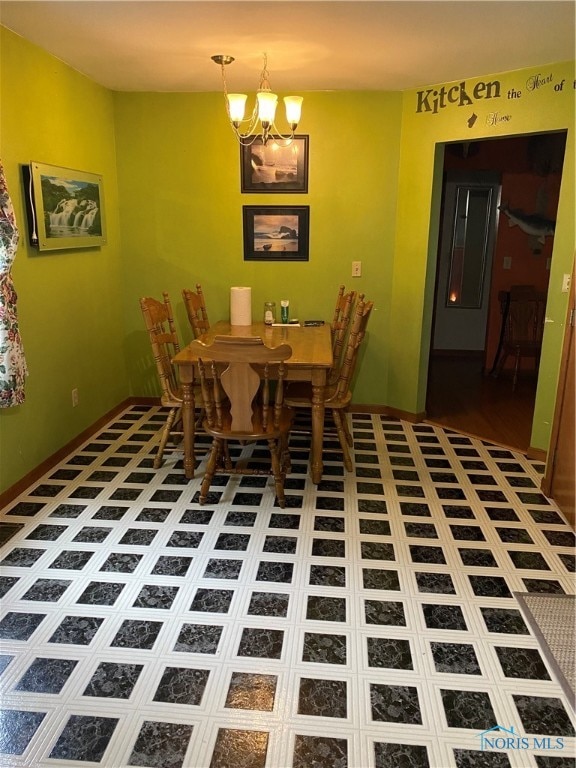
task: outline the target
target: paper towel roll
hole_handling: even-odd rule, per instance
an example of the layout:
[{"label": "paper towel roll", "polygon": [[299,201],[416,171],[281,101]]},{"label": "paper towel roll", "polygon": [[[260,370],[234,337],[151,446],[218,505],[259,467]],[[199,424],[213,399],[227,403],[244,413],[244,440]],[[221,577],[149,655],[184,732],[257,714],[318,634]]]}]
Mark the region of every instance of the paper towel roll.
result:
[{"label": "paper towel roll", "polygon": [[232,326],[248,326],[252,324],[251,303],[251,287],[232,287],[230,294],[230,321]]}]

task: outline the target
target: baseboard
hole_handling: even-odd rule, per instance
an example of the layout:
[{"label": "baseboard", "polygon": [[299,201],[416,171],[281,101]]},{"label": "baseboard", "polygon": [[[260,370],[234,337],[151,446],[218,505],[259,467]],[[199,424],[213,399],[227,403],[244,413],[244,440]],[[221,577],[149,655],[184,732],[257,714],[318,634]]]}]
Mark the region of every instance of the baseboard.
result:
[{"label": "baseboard", "polygon": [[547,452],[542,449],[536,448],[530,446],[526,453],[527,458],[544,463],[546,463],[547,459]]},{"label": "baseboard", "polygon": [[12,501],[53,467],[60,463],[67,455],[76,449],[119,413],[129,406],[138,404],[155,405],[159,404],[159,398],[143,397],[129,397],[101,417],[94,423],[49,457],[13,485],[0,494],[0,510]]}]

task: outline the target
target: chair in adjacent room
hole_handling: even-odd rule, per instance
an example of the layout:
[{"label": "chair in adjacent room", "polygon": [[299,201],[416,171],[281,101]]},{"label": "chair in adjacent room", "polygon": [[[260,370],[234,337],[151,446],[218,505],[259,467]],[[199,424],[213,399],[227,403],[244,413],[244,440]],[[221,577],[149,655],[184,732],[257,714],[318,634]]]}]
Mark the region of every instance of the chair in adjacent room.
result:
[{"label": "chair in adjacent room", "polygon": [[177,380],[176,371],[171,361],[175,354],[181,350],[174,322],[171,305],[168,294],[163,292],[163,302],[150,297],[144,297],[140,299],[140,305],[148,333],[161,389],[161,405],[169,409],[167,418],[161,433],[160,442],[154,461],[154,468],[159,468],[162,463],[164,452],[169,439],[182,438],[182,398]]},{"label": "chair in adjacent room", "polygon": [[[367,325],[373,308],[373,302],[364,300],[362,296],[357,303],[352,318],[349,334],[340,365],[334,380],[328,383],[324,392],[324,400],[326,412],[332,416],[336,429],[340,445],[343,453],[344,463],[347,471],[352,471],[352,462],[349,449],[353,443],[351,434],[348,427],[346,416],[352,397],[351,385],[357,366],[360,349],[365,337]],[[287,406],[297,411],[302,410],[310,412],[312,408],[312,400],[311,393],[303,396],[293,396],[291,391],[285,401]]]},{"label": "chair in adjacent room", "polygon": [[[292,348],[287,343],[274,348],[266,347],[260,337],[245,337],[216,336],[211,346],[196,339],[190,346],[198,356],[198,368],[205,410],[203,426],[207,434],[212,436],[212,444],[199,496],[200,505],[206,502],[215,472],[235,475],[260,474],[273,475],[277,501],[281,509],[285,507],[284,480],[290,466],[288,443],[292,413],[284,404],[284,383],[286,372],[284,363],[292,354]],[[228,446],[232,440],[243,445],[259,441],[267,441],[271,462],[270,468],[245,466],[242,461],[232,462]]]},{"label": "chair in adjacent room", "polygon": [[509,356],[513,356],[514,362],[512,385],[512,391],[516,389],[522,358],[533,358],[535,370],[538,371],[541,351],[545,315],[546,297],[544,293],[539,291],[532,285],[513,285],[508,292],[501,292],[500,296],[503,316],[503,339],[495,375],[500,375]]},{"label": "chair in adjacent room", "polygon": [[189,322],[195,338],[197,338],[210,329],[210,326],[203,292],[200,284],[196,284],[196,292],[186,288],[182,292],[183,299]]}]

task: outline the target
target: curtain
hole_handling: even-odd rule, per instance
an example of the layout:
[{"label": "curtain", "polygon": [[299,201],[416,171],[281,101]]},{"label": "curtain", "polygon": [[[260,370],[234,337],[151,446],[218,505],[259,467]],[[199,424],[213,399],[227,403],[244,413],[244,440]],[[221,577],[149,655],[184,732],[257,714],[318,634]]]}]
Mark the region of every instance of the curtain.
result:
[{"label": "curtain", "polygon": [[3,167],[0,160],[0,407],[5,408],[18,405],[24,402],[25,396],[24,384],[28,371],[17,321],[17,295],[13,285],[11,269],[16,253],[19,237],[12,202],[8,191]]}]

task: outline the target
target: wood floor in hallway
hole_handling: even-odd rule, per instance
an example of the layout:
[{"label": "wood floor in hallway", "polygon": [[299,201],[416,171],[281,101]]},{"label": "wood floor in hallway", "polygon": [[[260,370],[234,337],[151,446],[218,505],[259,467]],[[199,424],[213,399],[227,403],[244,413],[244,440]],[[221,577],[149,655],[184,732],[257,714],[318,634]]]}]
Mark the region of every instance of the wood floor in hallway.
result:
[{"label": "wood floor in hallway", "polygon": [[498,380],[483,373],[481,358],[458,356],[433,356],[430,361],[427,401],[427,420],[433,423],[525,452],[529,448],[533,417],[536,388],[536,374],[530,371],[521,376],[513,393],[510,375],[503,374]]}]

